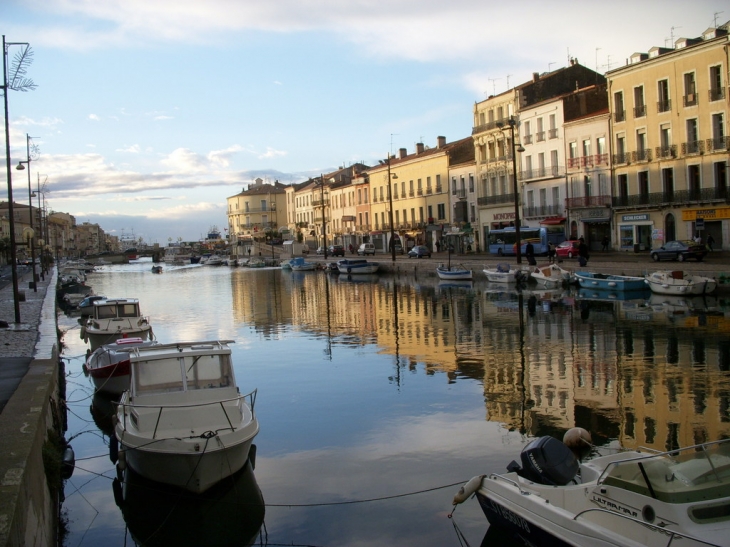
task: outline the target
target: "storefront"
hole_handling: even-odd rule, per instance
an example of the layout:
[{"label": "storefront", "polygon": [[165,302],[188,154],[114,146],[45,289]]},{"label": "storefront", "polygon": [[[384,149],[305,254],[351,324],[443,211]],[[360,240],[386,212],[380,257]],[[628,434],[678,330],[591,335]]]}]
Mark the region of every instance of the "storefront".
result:
[{"label": "storefront", "polygon": [[611,235],[610,221],[611,209],[604,207],[595,208],[580,210],[578,212],[579,219],[583,224],[583,235],[590,250],[595,251],[602,250],[604,237],[608,238],[610,247],[614,247]]},{"label": "storefront", "polygon": [[[620,216],[619,229],[619,250],[631,250],[635,252],[651,250],[653,243],[653,239],[658,237],[660,231],[654,230],[654,224],[649,213],[643,213],[639,214],[626,214]],[[658,241],[656,245],[662,245]]]},{"label": "storefront", "polygon": [[730,207],[719,207],[715,208],[691,209],[682,211],[682,220],[691,224],[691,233],[694,235],[699,234],[703,242],[707,242],[708,237],[711,236],[714,241],[713,246],[713,250],[719,250],[725,247],[723,235],[723,225],[727,226],[730,219]]}]

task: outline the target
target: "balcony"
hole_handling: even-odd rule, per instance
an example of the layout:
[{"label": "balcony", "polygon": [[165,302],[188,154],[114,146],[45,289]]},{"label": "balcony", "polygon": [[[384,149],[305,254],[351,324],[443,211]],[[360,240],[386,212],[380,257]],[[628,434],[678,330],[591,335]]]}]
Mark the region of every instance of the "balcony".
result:
[{"label": "balcony", "polygon": [[555,216],[562,216],[563,212],[563,209],[562,205],[540,205],[538,206],[524,207],[522,213],[524,218],[546,217]]},{"label": "balcony", "polygon": [[716,188],[705,188],[690,190],[678,190],[627,196],[617,196],[612,199],[612,203],[613,207],[665,206],[678,205],[686,205],[694,203],[712,202],[723,201],[728,202],[730,194],[728,192],[727,187],[718,187]]},{"label": "balcony", "polygon": [[423,195],[423,191],[420,187],[418,190],[417,188],[417,194],[418,196],[422,196]]},{"label": "balcony", "polygon": [[704,145],[704,141],[693,141],[689,142],[682,143],[682,155],[692,155],[701,154],[705,152]]},{"label": "balcony", "polygon": [[646,115],[646,106],[644,105],[641,105],[634,107],[634,118],[638,118],[645,117]]},{"label": "balcony", "polygon": [[706,148],[708,152],[719,151],[730,151],[730,136],[722,137],[712,138],[706,139]]},{"label": "balcony", "polygon": [[577,158],[568,158],[567,162],[568,162],[567,168],[571,169],[576,168],[579,168],[581,164],[581,158],[575,157]]},{"label": "balcony", "polygon": [[648,162],[652,160],[652,153],[651,149],[645,149],[632,152],[632,162]]},{"label": "balcony", "polygon": [[655,155],[657,159],[666,159],[675,158],[677,153],[677,149],[676,145],[672,145],[668,146],[661,146],[655,148]]},{"label": "balcony", "polygon": [[481,206],[496,205],[508,203],[514,203],[514,196],[513,192],[508,194],[497,195],[493,196],[479,197],[477,201],[478,205]]},{"label": "balcony", "polygon": [[714,101],[723,100],[725,97],[725,90],[722,86],[717,88],[708,90],[709,98],[710,102]]},{"label": "balcony", "polygon": [[657,112],[660,113],[667,112],[671,111],[671,100],[667,99],[665,100],[661,100],[657,102]]},{"label": "balcony", "polygon": [[437,185],[435,190],[437,194],[442,192],[442,187],[441,185]]},{"label": "balcony", "polygon": [[518,176],[518,180],[523,181],[527,181],[539,179],[552,178],[563,176],[565,175],[565,170],[564,166],[552,166],[550,167],[544,167],[521,171]]},{"label": "balcony", "polygon": [[538,131],[540,132],[536,132],[536,140],[537,142],[541,142],[545,141],[545,131]]},{"label": "balcony", "polygon": [[409,197],[414,197],[415,194],[413,190],[410,190],[409,193]]},{"label": "balcony", "polygon": [[569,209],[580,208],[603,207],[611,205],[611,195],[601,195],[599,196],[589,196],[569,198],[566,201],[566,205]]},{"label": "balcony", "polygon": [[466,190],[464,189],[456,189],[454,193],[454,194],[460,201],[466,200]]},{"label": "balcony", "polygon": [[528,144],[532,144],[532,135],[525,135],[523,138],[523,144],[530,145]]},{"label": "balcony", "polygon": [[503,118],[505,119],[491,121],[484,124],[481,124],[473,127],[472,134],[473,135],[483,132],[498,128],[497,127],[497,122],[507,123],[507,118]]},{"label": "balcony", "polygon": [[621,152],[613,155],[613,163],[616,164],[629,164],[630,162],[630,154]]},{"label": "balcony", "polygon": [[558,137],[558,130],[557,128],[553,128],[548,131],[548,138],[550,139],[554,139]]},{"label": "balcony", "polygon": [[429,186],[428,188],[427,186],[426,193],[427,195],[431,195],[433,192],[432,188]]},{"label": "balcony", "polygon": [[687,107],[692,106],[696,106],[698,102],[697,99],[697,94],[695,93],[688,93],[683,96],[684,106]]}]

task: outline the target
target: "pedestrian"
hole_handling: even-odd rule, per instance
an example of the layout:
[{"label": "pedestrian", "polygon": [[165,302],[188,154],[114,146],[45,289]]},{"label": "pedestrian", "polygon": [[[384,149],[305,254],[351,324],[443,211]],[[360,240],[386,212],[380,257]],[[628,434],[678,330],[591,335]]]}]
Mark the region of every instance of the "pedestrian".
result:
[{"label": "pedestrian", "polygon": [[583,238],[584,237],[580,237],[579,240],[578,252],[579,262],[580,267],[586,267],[589,257],[588,247]]},{"label": "pedestrian", "polygon": [[435,244],[436,248],[436,252],[440,252],[440,241],[437,240]]},{"label": "pedestrian", "polygon": [[555,259],[556,251],[554,244],[550,241],[548,244],[548,262],[550,263],[554,263]]},{"label": "pedestrian", "polygon": [[349,246],[349,250],[352,255],[354,255],[355,251],[354,252],[354,247],[351,243]]},{"label": "pedestrian", "polygon": [[699,233],[698,232],[694,239],[694,241],[696,244],[700,244],[702,243],[702,239]]},{"label": "pedestrian", "polygon": [[606,235],[605,234],[602,240],[602,251],[608,251],[609,241],[609,237]]},{"label": "pedestrian", "polygon": [[525,255],[529,264],[532,265],[536,265],[536,262],[534,254],[534,247],[530,241],[528,241],[526,245],[525,251]]}]

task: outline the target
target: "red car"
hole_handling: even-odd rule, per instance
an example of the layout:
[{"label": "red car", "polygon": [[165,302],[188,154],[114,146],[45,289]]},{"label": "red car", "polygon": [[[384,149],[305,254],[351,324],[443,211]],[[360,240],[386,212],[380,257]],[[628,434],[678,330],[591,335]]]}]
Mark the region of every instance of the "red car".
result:
[{"label": "red car", "polygon": [[577,257],[578,255],[579,240],[567,240],[557,245],[556,250],[556,255],[560,258],[570,258]]}]

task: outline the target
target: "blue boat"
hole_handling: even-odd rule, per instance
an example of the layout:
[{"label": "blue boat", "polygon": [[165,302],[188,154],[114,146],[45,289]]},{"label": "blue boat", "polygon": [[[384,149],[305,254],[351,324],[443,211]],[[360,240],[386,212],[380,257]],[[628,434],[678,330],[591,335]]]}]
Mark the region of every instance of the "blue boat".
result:
[{"label": "blue boat", "polygon": [[647,288],[643,277],[594,273],[592,272],[576,272],[573,274],[582,288],[605,290],[618,291],[643,291]]}]

